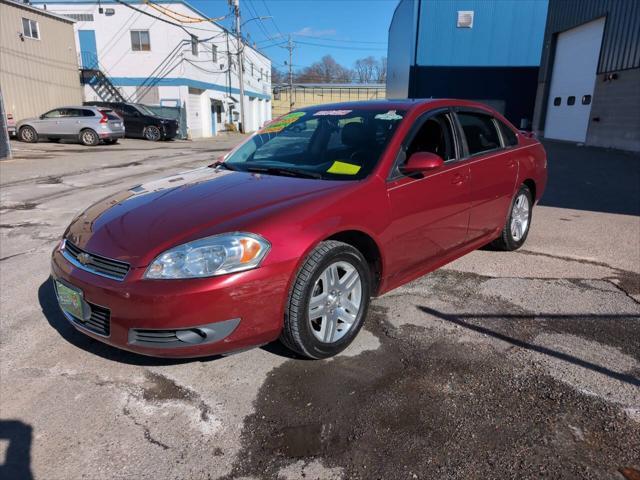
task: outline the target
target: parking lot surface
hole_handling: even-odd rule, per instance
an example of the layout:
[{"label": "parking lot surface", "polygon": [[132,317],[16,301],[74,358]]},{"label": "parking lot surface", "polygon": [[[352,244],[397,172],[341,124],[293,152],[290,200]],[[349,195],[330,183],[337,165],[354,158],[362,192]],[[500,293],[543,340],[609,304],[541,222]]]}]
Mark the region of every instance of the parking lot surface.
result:
[{"label": "parking lot surface", "polygon": [[511,254],[483,249],[373,301],[365,326],[353,345],[336,358],[322,361],[301,361],[276,344],[225,357],[182,361],[147,358],[112,349],[75,331],[59,312],[49,278],[49,255],[69,221],[88,205],[116,191],[156,178],[210,163],[243,137],[232,135],[209,141],[152,143],[134,140],[89,149],[75,144],[13,144],[15,159],[0,163],[0,252],[1,343],[0,478],[86,479],[227,478],[265,479],[418,478],[564,478],[625,479],[640,467],[640,156],[548,142],[550,184],[542,203],[534,209],[532,229],[524,248]]}]

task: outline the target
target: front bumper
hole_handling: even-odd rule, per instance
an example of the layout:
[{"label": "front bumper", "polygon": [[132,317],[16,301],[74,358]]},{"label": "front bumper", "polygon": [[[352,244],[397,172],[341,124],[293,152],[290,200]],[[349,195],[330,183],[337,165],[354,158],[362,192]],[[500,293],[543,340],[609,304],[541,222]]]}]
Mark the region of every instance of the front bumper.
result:
[{"label": "front bumper", "polygon": [[[98,307],[94,310],[104,318],[104,310],[108,311],[108,327],[101,332],[64,312],[65,317],[80,331],[98,340],[119,348],[146,355],[164,357],[197,357],[226,353],[268,343],[278,338],[282,327],[289,280],[295,265],[277,264],[248,271],[204,279],[172,280],[143,280],[144,268],[132,268],[124,281],[113,280],[83,270],[73,265],[56,248],[52,257],[52,278],[82,291],[84,300],[90,305]],[[179,335],[187,341],[169,344],[156,340],[167,338],[167,332],[185,332]],[[204,330],[206,338],[202,343],[188,343]]]}]

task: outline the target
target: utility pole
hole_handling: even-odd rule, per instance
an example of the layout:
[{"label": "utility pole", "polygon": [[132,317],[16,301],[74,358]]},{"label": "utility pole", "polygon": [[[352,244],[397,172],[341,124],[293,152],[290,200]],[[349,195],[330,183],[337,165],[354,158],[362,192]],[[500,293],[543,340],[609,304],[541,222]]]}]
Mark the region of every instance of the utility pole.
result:
[{"label": "utility pole", "polygon": [[10,159],[12,156],[11,148],[9,138],[6,111],[5,113],[3,98],[1,88],[0,91],[0,160],[6,158]]},{"label": "utility pole", "polygon": [[245,133],[246,129],[245,120],[244,95],[244,81],[243,77],[244,71],[243,52],[244,46],[242,41],[241,28],[240,15],[239,0],[233,0],[233,6],[235,18],[237,41],[237,49],[238,69],[240,96],[240,129],[241,133]]},{"label": "utility pole", "polygon": [[294,101],[293,100],[293,69],[292,58],[294,46],[290,35],[289,33],[287,48],[289,52],[289,91],[290,109],[289,111],[293,110]]}]

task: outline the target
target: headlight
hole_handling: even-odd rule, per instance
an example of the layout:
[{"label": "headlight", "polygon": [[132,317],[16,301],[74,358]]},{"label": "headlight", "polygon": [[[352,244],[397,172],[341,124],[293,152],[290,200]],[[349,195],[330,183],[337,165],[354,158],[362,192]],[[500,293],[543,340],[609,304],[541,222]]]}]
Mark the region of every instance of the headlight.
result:
[{"label": "headlight", "polygon": [[247,270],[257,267],[265,256],[270,246],[268,242],[260,236],[248,233],[234,233],[211,236],[175,247],[166,251],[160,255],[150,264],[145,273],[145,278],[152,279],[175,279],[208,277]]}]

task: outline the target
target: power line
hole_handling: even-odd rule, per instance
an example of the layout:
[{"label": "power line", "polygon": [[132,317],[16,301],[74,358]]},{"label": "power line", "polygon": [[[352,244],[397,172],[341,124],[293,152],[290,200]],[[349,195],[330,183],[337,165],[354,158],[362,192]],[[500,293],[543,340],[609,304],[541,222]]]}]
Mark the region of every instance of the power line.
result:
[{"label": "power line", "polygon": [[319,36],[309,35],[297,33],[293,33],[294,36],[299,37],[305,38],[318,39],[324,41],[336,42],[343,43],[365,44],[369,44],[386,45],[387,42],[363,41],[358,40],[342,39],[336,39]]},{"label": "power line", "polygon": [[[194,34],[182,25],[170,21],[152,14],[148,12],[134,6],[128,3],[123,0],[114,0],[116,2],[145,15],[168,24],[180,28],[189,35],[193,35]],[[212,30],[193,26],[188,27],[193,30],[197,30],[210,32]]]},{"label": "power line", "polygon": [[300,40],[296,40],[297,44],[309,45],[310,46],[321,47],[333,49],[352,50],[364,51],[377,50],[388,50],[384,47],[355,47],[336,45],[318,44],[320,43],[305,42]]},{"label": "power line", "polygon": [[271,17],[271,20],[276,29],[278,33],[281,37],[284,37],[284,35],[280,29],[279,28],[272,14],[271,13],[269,8],[265,0],[261,0],[264,5],[268,15],[269,16]]}]

